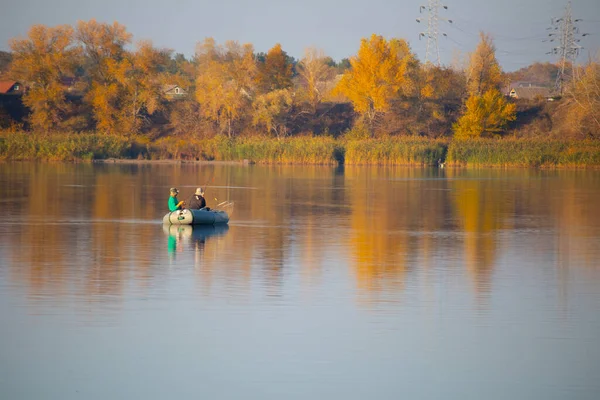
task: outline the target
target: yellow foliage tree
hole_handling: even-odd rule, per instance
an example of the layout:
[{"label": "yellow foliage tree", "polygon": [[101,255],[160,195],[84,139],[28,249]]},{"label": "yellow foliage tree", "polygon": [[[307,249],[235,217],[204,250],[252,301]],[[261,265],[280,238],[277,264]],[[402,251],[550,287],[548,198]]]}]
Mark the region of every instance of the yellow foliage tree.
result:
[{"label": "yellow foliage tree", "polygon": [[196,55],[198,66],[198,73],[196,81],[196,98],[201,107],[201,112],[204,117],[218,124],[223,129],[227,131],[229,138],[234,134],[234,123],[243,115],[243,111],[250,106],[253,93],[253,83],[256,72],[256,67],[253,54],[253,47],[249,44],[241,45],[233,41],[226,42],[225,46],[218,46],[212,38],[208,38],[197,46]]},{"label": "yellow foliage tree", "polygon": [[305,89],[308,100],[314,112],[321,101],[327,95],[328,83],[335,75],[335,69],[326,62],[331,59],[325,56],[324,52],[315,48],[306,48],[305,55],[298,65],[298,71]]},{"label": "yellow foliage tree", "polygon": [[516,105],[512,103],[508,103],[505,97],[497,89],[490,89],[481,96],[471,95],[466,102],[466,111],[457,122],[453,126],[455,138],[461,138],[459,139],[480,137],[484,134],[492,134],[502,132],[510,121],[514,121],[516,117]]},{"label": "yellow foliage tree", "polygon": [[263,94],[271,91],[285,89],[292,86],[292,77],[293,75],[292,66],[289,62],[286,52],[282,50],[281,44],[277,43],[274,47],[269,50],[265,57],[264,62],[258,63],[258,67],[256,77],[257,87]]},{"label": "yellow foliage tree", "polygon": [[281,138],[287,135],[287,120],[293,104],[293,97],[288,89],[283,89],[270,92],[257,97],[253,104],[254,111],[253,116],[253,124],[256,126],[264,126],[268,132],[273,132],[277,138]]},{"label": "yellow foliage tree", "polygon": [[342,94],[351,101],[355,110],[366,116],[371,124],[377,113],[388,111],[392,100],[402,94],[408,94],[413,88],[413,84],[409,74],[416,63],[415,58],[407,44],[404,40],[393,39],[389,42],[381,36],[373,34],[369,39],[363,37],[357,56],[350,58],[351,67],[342,77],[335,89],[335,92]]},{"label": "yellow foliage tree", "polygon": [[31,109],[30,122],[34,128],[47,131],[60,127],[70,109],[70,105],[66,102],[64,85],[62,85],[61,78],[72,73],[77,60],[78,49],[73,47],[73,29],[67,25],[52,27],[47,27],[43,25],[33,25],[29,31],[27,39],[14,39],[9,43],[13,54],[13,61],[11,67],[11,76],[28,84],[29,88],[23,97],[23,102]]},{"label": "yellow foliage tree", "polygon": [[480,41],[475,51],[471,56],[470,63],[468,69],[468,90],[469,94],[479,96],[488,91],[494,89],[498,89],[502,79],[501,74],[501,69],[495,55],[495,47],[490,36],[482,32],[480,34]]},{"label": "yellow foliage tree", "polygon": [[416,57],[410,48],[408,42],[403,39],[392,38],[389,42],[391,48],[399,61],[400,90],[399,94],[406,97],[415,96],[417,87],[416,82],[418,78],[419,68],[419,63]]}]

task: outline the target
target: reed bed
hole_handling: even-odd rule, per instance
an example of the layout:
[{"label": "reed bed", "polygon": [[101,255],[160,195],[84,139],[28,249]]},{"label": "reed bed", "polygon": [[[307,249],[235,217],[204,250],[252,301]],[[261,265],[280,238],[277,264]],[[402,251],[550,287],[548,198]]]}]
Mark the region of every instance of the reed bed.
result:
[{"label": "reed bed", "polygon": [[215,160],[248,160],[259,163],[278,164],[320,164],[333,165],[339,163],[339,151],[337,142],[332,138],[303,136],[282,139],[280,140],[260,137],[221,141],[216,146]]},{"label": "reed bed", "polygon": [[345,163],[351,165],[436,165],[439,159],[444,159],[448,141],[415,137],[388,137],[390,138],[374,139],[352,140],[345,143]]},{"label": "reed bed", "polygon": [[131,150],[131,145],[126,138],[121,137],[82,133],[66,133],[47,135],[43,135],[19,132],[0,135],[0,159],[11,160],[34,160],[57,161],[73,161],[112,158],[127,158]]},{"label": "reed bed", "polygon": [[563,140],[541,139],[503,139],[499,140],[487,139],[472,139],[470,140],[455,140],[450,143],[447,156],[448,165],[467,166],[521,167],[537,167],[546,168],[567,167],[571,168],[586,167],[600,167],[600,140]]},{"label": "reed bed", "polygon": [[222,136],[206,139],[187,139],[175,137],[167,137],[152,141],[144,137],[123,137],[89,133],[62,133],[44,135],[21,132],[0,132],[0,160],[80,161],[113,158],[154,160],[247,161],[266,164],[311,164],[332,165],[344,163],[351,165],[436,165],[441,158],[448,165],[472,167],[486,166],[501,167],[539,167],[543,168],[562,167],[574,168],[591,167],[600,167],[600,140],[508,139],[493,139],[445,140],[414,137],[394,137],[371,139],[360,138],[356,139],[302,136],[279,139],[270,137],[247,137],[229,138]]},{"label": "reed bed", "polygon": [[146,145],[146,158],[157,159],[209,160],[222,161],[240,161],[247,160],[253,162],[267,164],[325,164],[330,165],[339,163],[339,146],[333,138],[320,138],[307,136],[279,139],[264,137],[235,138],[231,139],[223,136],[219,136],[209,139],[200,139],[184,140],[173,138],[166,138]]}]

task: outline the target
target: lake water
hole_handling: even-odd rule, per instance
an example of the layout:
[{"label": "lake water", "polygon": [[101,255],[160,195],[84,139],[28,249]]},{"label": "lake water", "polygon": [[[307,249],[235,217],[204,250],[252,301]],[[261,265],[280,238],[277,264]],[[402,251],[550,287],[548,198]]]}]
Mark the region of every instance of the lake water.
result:
[{"label": "lake water", "polygon": [[[209,165],[169,165],[0,163],[0,200],[3,212],[0,228],[0,399],[600,399],[600,171],[480,170],[402,168]],[[180,200],[192,194],[196,186],[207,185],[208,206],[234,201],[230,225],[222,228],[162,227],[171,185],[180,187]]]}]

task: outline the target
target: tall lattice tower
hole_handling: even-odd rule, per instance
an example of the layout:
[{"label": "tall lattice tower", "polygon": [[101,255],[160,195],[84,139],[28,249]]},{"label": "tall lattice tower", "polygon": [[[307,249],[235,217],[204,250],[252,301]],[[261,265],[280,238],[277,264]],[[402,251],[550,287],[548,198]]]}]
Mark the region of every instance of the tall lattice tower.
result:
[{"label": "tall lattice tower", "polygon": [[[588,34],[581,34],[576,24],[582,19],[573,19],[572,13],[571,2],[569,1],[566,7],[563,16],[559,18],[553,18],[551,24],[553,25],[549,28],[552,32],[548,34],[550,42],[557,42],[557,45],[547,54],[554,54],[559,56],[559,68],[555,84],[555,88],[556,92],[562,94],[564,89],[564,82],[569,78],[573,78],[575,66],[575,61],[582,48],[578,43],[580,42],[580,36],[587,36]],[[569,77],[567,70],[570,63],[571,73]]]},{"label": "tall lattice tower", "polygon": [[[439,31],[439,21],[441,20],[450,23],[453,21],[439,16],[440,9],[448,9],[448,6],[442,4],[440,0],[429,0],[427,6],[424,5],[420,6],[420,13],[427,12],[427,30],[419,34],[419,38],[423,37],[427,38],[425,61],[426,64],[431,61],[434,56],[436,65],[440,66],[440,57],[438,41],[438,35],[448,36],[444,33]],[[417,22],[422,22],[423,18],[416,18]]]}]

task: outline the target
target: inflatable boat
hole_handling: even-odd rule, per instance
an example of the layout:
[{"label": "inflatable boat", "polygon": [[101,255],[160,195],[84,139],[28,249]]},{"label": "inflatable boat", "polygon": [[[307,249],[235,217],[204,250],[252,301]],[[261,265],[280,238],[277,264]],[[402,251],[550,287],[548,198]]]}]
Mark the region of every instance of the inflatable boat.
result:
[{"label": "inflatable boat", "polygon": [[194,210],[187,209],[170,212],[163,217],[163,224],[170,225],[204,225],[227,224],[229,221],[229,217],[228,213],[222,210],[212,210],[214,209],[207,210],[203,208],[198,210],[194,209]]}]

